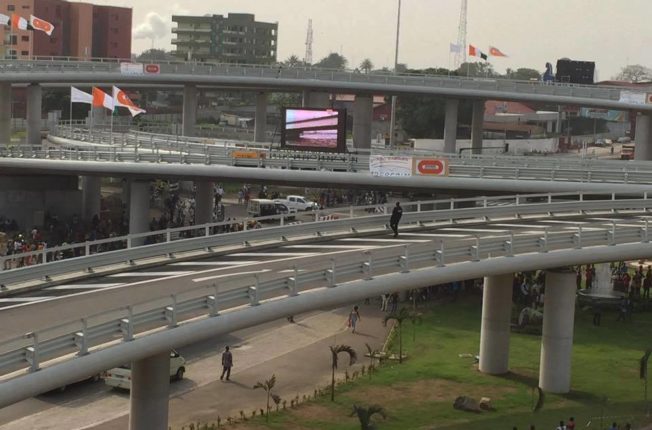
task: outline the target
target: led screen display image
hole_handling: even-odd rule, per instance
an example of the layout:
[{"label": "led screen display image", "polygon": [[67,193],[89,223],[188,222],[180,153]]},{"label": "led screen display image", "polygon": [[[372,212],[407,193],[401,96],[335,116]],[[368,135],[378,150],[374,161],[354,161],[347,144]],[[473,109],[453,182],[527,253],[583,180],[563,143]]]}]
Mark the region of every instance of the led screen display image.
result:
[{"label": "led screen display image", "polygon": [[282,115],[283,123],[281,142],[283,148],[290,149],[341,152],[345,152],[346,146],[346,110],[332,109],[290,108],[285,108]]}]

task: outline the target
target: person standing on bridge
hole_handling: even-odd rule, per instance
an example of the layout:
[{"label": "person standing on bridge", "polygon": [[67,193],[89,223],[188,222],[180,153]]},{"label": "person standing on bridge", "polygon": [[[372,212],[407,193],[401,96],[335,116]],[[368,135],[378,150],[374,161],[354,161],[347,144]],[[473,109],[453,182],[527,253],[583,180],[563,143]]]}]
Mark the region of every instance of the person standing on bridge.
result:
[{"label": "person standing on bridge", "polygon": [[398,237],[398,225],[400,220],[402,216],[403,210],[401,206],[400,207],[400,202],[396,202],[396,205],[392,212],[392,214],[390,220],[390,226],[394,233],[394,237]]},{"label": "person standing on bridge", "polygon": [[226,346],[221,358],[222,362],[223,371],[220,377],[220,380],[224,380],[225,375],[228,382],[230,379],[231,368],[233,367],[233,361],[232,354],[230,350],[229,346]]}]

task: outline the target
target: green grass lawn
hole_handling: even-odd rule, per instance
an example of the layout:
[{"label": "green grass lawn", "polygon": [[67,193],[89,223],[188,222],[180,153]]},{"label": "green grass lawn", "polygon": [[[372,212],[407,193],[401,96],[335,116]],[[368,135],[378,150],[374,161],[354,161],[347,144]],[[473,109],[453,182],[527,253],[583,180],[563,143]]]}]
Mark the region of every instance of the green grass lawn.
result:
[{"label": "green grass lawn", "polygon": [[[268,427],[259,418],[237,428],[310,429],[360,429],[357,418],[348,418],[354,404],[363,405],[378,404],[384,407],[388,415],[387,420],[375,419],[379,429],[445,429],[449,430],[498,429],[529,429],[529,424],[535,424],[537,429],[554,429],[560,420],[574,416],[579,428],[604,429],[613,421],[634,423],[634,429],[652,420],[645,420],[644,386],[639,377],[639,360],[645,349],[652,346],[652,314],[635,314],[632,322],[625,323],[617,322],[615,313],[604,313],[601,327],[592,327],[590,312],[577,309],[573,355],[572,392],[567,395],[547,395],[543,409],[533,413],[533,388],[537,385],[540,348],[540,336],[512,334],[510,350],[510,374],[503,376],[490,376],[479,373],[471,358],[460,358],[458,354],[469,353],[474,355],[478,352],[481,309],[479,297],[470,297],[453,304],[439,304],[423,310],[423,324],[416,326],[416,342],[412,341],[412,324],[404,323],[404,350],[410,357],[403,365],[394,364],[385,365],[370,379],[365,377],[339,387],[334,404],[326,397],[302,405],[298,408],[271,415]],[[457,411],[451,406],[458,395],[491,398],[496,411],[479,414]],[[604,424],[600,427],[601,417],[605,415]],[[396,338],[392,349],[398,350]]]}]

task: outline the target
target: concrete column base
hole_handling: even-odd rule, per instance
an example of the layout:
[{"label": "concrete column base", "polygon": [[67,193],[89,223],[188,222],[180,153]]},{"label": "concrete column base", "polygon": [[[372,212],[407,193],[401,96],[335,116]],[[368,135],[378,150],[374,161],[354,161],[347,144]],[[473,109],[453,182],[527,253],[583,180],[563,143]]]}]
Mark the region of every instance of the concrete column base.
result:
[{"label": "concrete column base", "polygon": [[31,146],[39,146],[42,144],[41,133],[42,97],[42,87],[37,84],[30,84],[27,88],[27,144]]},{"label": "concrete column base", "polygon": [[652,114],[645,112],[647,113],[639,113],[636,118],[635,150],[635,160],[648,161],[652,160]]},{"label": "concrete column base", "polygon": [[[149,191],[149,181],[132,181],[130,185],[130,191],[129,196],[130,200],[129,207],[129,233],[132,234],[147,232],[149,231],[149,202],[150,198]],[[145,238],[132,240],[132,246],[138,246],[145,244]]]},{"label": "concrete column base", "polygon": [[368,96],[356,95],[354,100],[353,109],[353,146],[358,149],[371,149],[371,131],[373,119],[373,96]]},{"label": "concrete column base", "polygon": [[196,86],[192,85],[184,85],[183,101],[182,124],[183,136],[195,136],[198,97],[198,91]]},{"label": "concrete column base", "polygon": [[11,83],[0,83],[0,145],[9,145],[11,141],[11,110],[12,106],[11,87]]},{"label": "concrete column base", "polygon": [[196,183],[195,206],[195,225],[206,224],[212,222],[214,206],[214,182],[201,181]]},{"label": "concrete column base", "polygon": [[558,269],[547,271],[544,302],[544,311],[539,379],[539,387],[544,391],[552,393],[569,393],[571,386],[571,362],[574,326],[575,302],[576,296],[575,271],[568,269]]},{"label": "concrete column base", "polygon": [[267,93],[262,92],[257,94],[256,101],[255,123],[254,136],[254,142],[266,142],[267,116],[268,97]]},{"label": "concrete column base", "polygon": [[170,356],[167,351],[132,363],[131,379],[129,430],[168,430],[169,393],[170,367]]},{"label": "concrete column base", "polygon": [[485,100],[477,100],[473,102],[472,122],[471,139],[471,146],[473,154],[482,154],[483,136],[483,125],[485,109]]},{"label": "concrete column base", "polygon": [[483,289],[482,322],[481,329],[479,371],[490,374],[503,374],[508,372],[511,319],[513,274],[504,274],[502,275],[485,277]]},{"label": "concrete column base", "polygon": [[459,99],[447,99],[445,109],[444,139],[444,152],[448,154],[456,153],[456,146],[458,119]]},{"label": "concrete column base", "polygon": [[96,214],[100,217],[101,203],[101,177],[93,176],[81,176],[82,194],[82,216],[85,222],[90,222]]}]

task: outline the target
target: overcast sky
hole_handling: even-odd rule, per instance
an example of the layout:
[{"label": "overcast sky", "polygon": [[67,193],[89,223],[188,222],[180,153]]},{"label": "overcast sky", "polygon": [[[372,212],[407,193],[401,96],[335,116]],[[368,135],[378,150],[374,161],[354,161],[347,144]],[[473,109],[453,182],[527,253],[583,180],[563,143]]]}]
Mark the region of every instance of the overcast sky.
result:
[{"label": "overcast sky", "polygon": [[[487,52],[490,45],[500,48],[510,58],[491,58],[491,63],[501,73],[506,68],[531,67],[543,71],[545,63],[564,57],[580,60],[595,61],[599,80],[609,79],[625,64],[641,64],[652,67],[652,0],[468,0],[468,42]],[[349,67],[357,67],[364,58],[370,58],[375,67],[392,66],[394,57],[397,0],[192,0],[164,2],[157,0],[95,0],[94,3],[134,7],[134,28],[142,38],[134,40],[133,49],[137,53],[152,46],[151,34],[155,35],[153,45],[157,48],[171,49],[171,14],[197,15],[242,12],[255,14],[258,21],[279,22],[278,59],[283,60],[293,54],[303,59],[308,18],[312,18],[314,27],[313,61],[317,61],[331,52],[341,52],[349,61]],[[449,43],[457,40],[458,26],[461,0],[402,0],[402,11],[399,62],[407,64],[410,68],[449,67]]]}]

